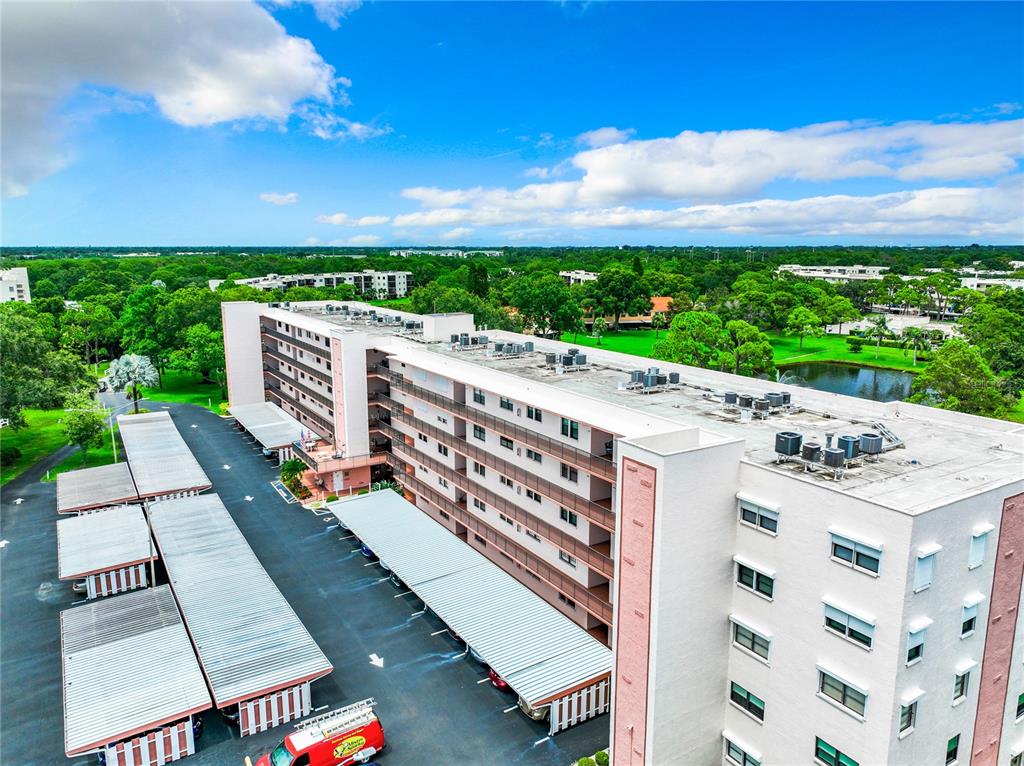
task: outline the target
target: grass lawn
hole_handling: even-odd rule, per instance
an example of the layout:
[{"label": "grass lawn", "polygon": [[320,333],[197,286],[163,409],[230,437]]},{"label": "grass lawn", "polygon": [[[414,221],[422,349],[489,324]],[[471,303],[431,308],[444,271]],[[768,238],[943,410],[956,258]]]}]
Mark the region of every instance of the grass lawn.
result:
[{"label": "grass lawn", "polygon": [[[653,330],[641,329],[639,330],[623,330],[615,333],[609,332],[602,336],[600,340],[600,348],[617,352],[649,357],[656,341]],[[582,333],[576,336],[571,333],[564,333],[561,338],[563,342],[582,347],[598,347],[597,339]],[[659,340],[664,338],[666,330],[661,330],[658,335]]]},{"label": "grass lawn", "polygon": [[394,299],[372,300],[367,302],[372,306],[392,308],[392,309],[400,311],[410,311],[410,300],[407,298],[398,298]]},{"label": "grass lawn", "polygon": [[[43,481],[55,481],[58,474],[68,471],[77,470],[81,468],[91,468],[115,463],[112,445],[110,441],[110,432],[108,428],[104,432],[101,447],[93,447],[88,450],[86,461],[83,465],[81,452],[77,452],[66,458],[49,471],[48,476],[44,476]],[[119,462],[124,460],[124,455],[122,450],[118,447],[118,454]],[[118,430],[115,423],[115,435]]]},{"label": "grass lawn", "polygon": [[803,349],[799,349],[799,339],[793,336],[768,333],[774,353],[774,362],[779,365],[808,362],[824,362],[829,361],[846,362],[859,365],[899,369],[914,372],[925,368],[927,363],[920,361],[914,367],[912,352],[908,350],[905,356],[903,349],[881,347],[877,349],[878,357],[875,357],[876,348],[867,342],[859,354],[852,353],[846,341],[846,336],[830,335],[804,338]]},{"label": "grass lawn", "polygon": [[[199,405],[217,412],[219,404],[226,400],[222,397],[220,387],[215,384],[203,384],[199,377],[172,370],[168,370],[163,376],[163,386],[159,388],[143,388],[144,397],[152,400]],[[132,408],[125,408],[124,412],[132,412]]]},{"label": "grass lawn", "polygon": [[63,410],[40,410],[30,409],[25,411],[27,426],[16,431],[7,426],[0,431],[0,445],[17,447],[22,454],[18,460],[0,465],[0,485],[6,484],[33,464],[66,444],[62,426],[58,421],[63,416]]}]

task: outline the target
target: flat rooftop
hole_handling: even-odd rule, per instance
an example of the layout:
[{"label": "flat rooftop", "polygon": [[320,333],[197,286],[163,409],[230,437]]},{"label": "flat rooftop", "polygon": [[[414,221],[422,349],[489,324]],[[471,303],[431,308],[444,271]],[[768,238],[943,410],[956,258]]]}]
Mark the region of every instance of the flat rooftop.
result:
[{"label": "flat rooftop", "polygon": [[[295,312],[388,340],[378,346],[403,361],[565,414],[584,413],[577,419],[622,437],[642,436],[678,428],[699,428],[701,445],[724,439],[743,439],[747,462],[907,513],[914,513],[1024,480],[1024,425],[900,402],[885,403],[581,346],[588,362],[583,369],[560,373],[545,362],[545,353],[565,354],[572,344],[502,331],[483,331],[490,345],[454,348],[448,343],[427,343],[399,331],[398,325],[371,324],[325,315],[319,305]],[[825,445],[828,432],[838,436],[877,432],[886,437],[886,451],[873,460],[859,458],[837,482],[829,470],[804,471],[800,463],[777,463],[775,433],[796,430],[805,441]],[[760,397],[769,392],[789,392],[792,404],[788,410],[748,419],[725,407],[721,396],[728,391]],[[662,374],[679,373],[681,384],[647,394],[625,388],[632,370],[645,370],[654,365]],[[534,343],[534,351],[509,357],[494,353],[493,342]]]},{"label": "flat rooftop", "polygon": [[156,557],[155,547],[151,541],[148,526],[140,506],[132,505],[98,511],[68,518],[57,521],[58,565],[59,580],[74,579],[146,562]]},{"label": "flat rooftop", "polygon": [[57,513],[69,513],[129,502],[136,502],[139,498],[128,464],[123,462],[108,465],[65,472],[57,475]]}]

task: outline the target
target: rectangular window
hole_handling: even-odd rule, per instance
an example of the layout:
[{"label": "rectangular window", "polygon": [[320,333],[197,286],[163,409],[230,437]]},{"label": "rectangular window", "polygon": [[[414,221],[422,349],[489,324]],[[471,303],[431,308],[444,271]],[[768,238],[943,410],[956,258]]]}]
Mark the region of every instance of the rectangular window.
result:
[{"label": "rectangular window", "polygon": [[968,568],[972,569],[980,566],[984,563],[988,537],[988,532],[975,533],[972,537],[970,545],[969,560]]},{"label": "rectangular window", "polygon": [[1017,700],[1016,713],[1015,717],[1019,719],[1024,716],[1024,694],[1020,694]]},{"label": "rectangular window", "polygon": [[826,603],[824,607],[824,623],[826,628],[866,647],[871,647],[873,641],[874,625]]},{"label": "rectangular window", "polygon": [[578,515],[563,507],[560,507],[560,517],[562,521],[564,521],[573,526],[578,526]]},{"label": "rectangular window", "polygon": [[473,471],[478,475],[484,477],[486,476],[486,470],[485,466],[477,462],[473,462]]},{"label": "rectangular window", "polygon": [[909,704],[901,706],[900,713],[900,719],[899,732],[901,733],[910,731],[915,727],[918,703],[915,701]]},{"label": "rectangular window", "polygon": [[429,441],[426,435],[422,433],[418,433],[417,436],[418,440],[425,442]]},{"label": "rectangular window", "polygon": [[532,460],[541,464],[542,460],[542,456],[540,453],[528,448],[526,454],[528,459]]},{"label": "rectangular window", "polygon": [[483,427],[478,425],[473,425],[473,434],[475,438],[482,441],[486,441],[486,432]]},{"label": "rectangular window", "polygon": [[447,481],[442,477],[438,477],[438,484],[447,489],[449,486]]},{"label": "rectangular window", "polygon": [[908,634],[907,665],[916,662],[923,658],[924,647],[927,631],[927,629],[922,629]]},{"label": "rectangular window", "polygon": [[524,533],[536,541],[540,542],[541,538],[535,533],[528,529],[523,529]]},{"label": "rectangular window", "polygon": [[[956,675],[954,680],[953,701],[954,703],[966,698],[969,686],[970,671]],[[1020,717],[1020,704],[1021,700],[1019,698],[1018,703],[1018,717]]]},{"label": "rectangular window", "polygon": [[773,598],[774,584],[774,578],[743,564],[737,562],[736,567],[736,580],[738,584],[751,590],[761,594],[769,598]]},{"label": "rectangular window", "polygon": [[967,637],[974,633],[977,621],[978,605],[974,604],[969,606],[964,606],[962,611],[961,638]]},{"label": "rectangular window", "polygon": [[816,738],[814,758],[827,766],[859,766],[858,762],[835,748],[821,738]]},{"label": "rectangular window", "polygon": [[479,389],[475,388],[473,390],[473,400],[474,402],[482,405],[486,403],[485,392]]},{"label": "rectangular window", "polygon": [[527,412],[527,417],[538,422],[542,422],[542,411],[539,409],[528,405]]},{"label": "rectangular window", "polygon": [[945,764],[949,765],[957,762],[958,758],[958,754],[960,735],[958,734],[948,740],[946,753]]},{"label": "rectangular window", "polygon": [[559,559],[573,567],[576,567],[577,563],[576,559],[567,553],[563,551],[559,551]]},{"label": "rectangular window", "polygon": [[879,572],[880,565],[881,549],[832,533],[831,538],[831,555],[833,560],[859,570],[875,574]]},{"label": "rectangular window", "polygon": [[866,695],[843,681],[819,669],[819,693],[831,699],[860,716],[864,715],[866,704]]},{"label": "rectangular window", "polygon": [[511,488],[515,486],[513,482],[510,478],[504,476],[500,476],[500,483]]},{"label": "rectangular window", "polygon": [[731,682],[730,687],[730,700],[744,710],[752,715],[759,720],[764,720],[764,716],[765,706],[762,700],[749,692],[738,684]]},{"label": "rectangular window", "polygon": [[540,494],[530,489],[527,489],[526,492],[527,497],[535,502],[540,503],[542,499]]},{"label": "rectangular window", "polygon": [[730,740],[726,739],[725,741],[726,757],[729,761],[737,766],[761,766],[761,762],[748,754],[740,747]]},{"label": "rectangular window", "polygon": [[576,606],[575,602],[567,597],[563,594],[559,593],[558,596],[559,600],[565,604],[569,608],[575,610]]},{"label": "rectangular window", "polygon": [[770,649],[771,644],[770,639],[766,638],[751,630],[733,621],[733,643],[750,651],[766,660],[769,659]]},{"label": "rectangular window", "polygon": [[931,553],[923,556],[919,555],[916,561],[914,579],[914,591],[916,592],[928,588],[933,581],[935,553]]},{"label": "rectangular window", "polygon": [[739,503],[739,520],[748,525],[763,530],[772,534],[777,534],[779,516],[778,512],[761,507],[742,499]]},{"label": "rectangular window", "polygon": [[478,498],[474,497],[473,500],[473,506],[481,511],[486,512],[486,504]]},{"label": "rectangular window", "polygon": [[501,408],[509,411],[513,411],[514,407],[512,400],[505,397],[500,397],[500,406]]},{"label": "rectangular window", "polygon": [[561,434],[575,440],[579,440],[579,423],[575,421],[565,418],[561,418]]},{"label": "rectangular window", "polygon": [[1012,756],[1009,762],[1009,766],[1024,766],[1024,753],[1019,753]]},{"label": "rectangular window", "polygon": [[474,540],[479,544],[485,548],[487,544],[485,539],[480,536],[476,534],[474,534]]},{"label": "rectangular window", "polygon": [[509,449],[513,449],[513,441],[502,435],[499,439],[500,446]]},{"label": "rectangular window", "polygon": [[573,482],[578,482],[578,470],[562,462],[561,467],[561,477]]},{"label": "rectangular window", "polygon": [[449,452],[448,447],[442,444],[438,444],[438,452],[444,456],[448,456]]}]

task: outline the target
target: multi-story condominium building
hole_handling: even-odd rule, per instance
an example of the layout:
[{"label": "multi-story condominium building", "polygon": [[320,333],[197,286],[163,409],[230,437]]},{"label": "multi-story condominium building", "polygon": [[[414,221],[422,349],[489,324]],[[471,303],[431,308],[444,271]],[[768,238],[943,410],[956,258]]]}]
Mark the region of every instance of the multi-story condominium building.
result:
[{"label": "multi-story condominium building", "polygon": [[[295,287],[335,287],[345,284],[353,285],[359,295],[366,295],[381,299],[406,297],[412,284],[412,273],[405,271],[383,271],[365,270],[358,272],[340,272],[317,274],[298,274],[284,275],[270,274],[263,277],[235,280],[236,284],[249,286],[268,291],[275,290],[284,290]],[[209,288],[214,291],[226,280],[209,280]]]},{"label": "multi-story condominium building", "polygon": [[0,303],[16,301],[30,303],[31,299],[27,269],[23,267],[12,268],[0,270]]},{"label": "multi-story condominium building", "polygon": [[818,279],[836,283],[851,281],[872,280],[879,280],[889,271],[889,267],[881,266],[864,266],[860,265],[844,266],[808,266],[797,264],[784,264],[777,267],[777,272],[784,272],[807,278]]},{"label": "multi-story condominium building", "polygon": [[597,281],[599,275],[594,272],[590,272],[582,270],[574,270],[572,271],[560,271],[559,276],[563,278],[567,285],[571,286],[577,284],[583,284],[589,282]]},{"label": "multi-story condominium building", "polygon": [[1024,566],[1024,432],[1019,425],[897,402],[880,403],[672,364],[589,348],[585,355],[563,343],[502,332],[475,333],[470,315],[415,316],[351,303],[293,303],[289,310],[252,303],[223,304],[230,404],[276,402],[316,434],[296,450],[331,492],[360,486],[389,471],[424,512],[611,644],[615,654],[611,732],[613,764],[863,765],[961,764],[1019,766],[1024,754],[1024,626],[1018,613]]},{"label": "multi-story condominium building", "polygon": [[474,256],[489,257],[501,257],[504,251],[498,250],[471,250],[449,249],[432,250],[426,249],[400,249],[398,250],[389,250],[389,256],[396,257],[431,256],[465,258]]}]

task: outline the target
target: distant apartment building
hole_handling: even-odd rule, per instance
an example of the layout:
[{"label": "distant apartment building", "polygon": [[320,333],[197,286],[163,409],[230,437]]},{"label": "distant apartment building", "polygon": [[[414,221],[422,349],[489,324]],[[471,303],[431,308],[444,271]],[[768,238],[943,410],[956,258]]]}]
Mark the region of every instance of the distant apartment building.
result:
[{"label": "distant apartment building", "polygon": [[[298,274],[284,275],[270,274],[263,277],[235,280],[236,284],[249,286],[268,291],[275,290],[285,290],[295,287],[334,287],[345,284],[353,285],[358,295],[382,299],[406,297],[412,284],[412,273],[407,271],[384,271],[364,270],[359,272],[340,272],[317,274]],[[208,284],[211,290],[215,290],[226,280],[210,280]]]},{"label": "distant apartment building", "polygon": [[560,271],[559,275],[569,286],[596,281],[599,275],[597,273],[581,270],[575,270],[571,271]]},{"label": "distant apartment building", "polygon": [[26,303],[31,303],[31,297],[27,269],[23,267],[15,267],[8,269],[0,270],[0,303],[16,301]]},{"label": "distant apartment building", "polygon": [[350,302],[293,303],[288,309],[244,302],[222,304],[230,405],[274,403],[301,421],[311,434],[294,451],[310,468],[306,480],[323,491],[344,493],[391,475],[422,511],[612,646],[614,657],[611,743],[613,764],[827,764],[961,764],[1018,766],[1024,749],[1024,626],[1019,611],[1024,559],[1024,430],[1015,424],[897,402],[881,403],[650,360],[505,332],[477,333],[472,315],[412,315]]},{"label": "distant apartment building", "polygon": [[395,257],[434,256],[442,257],[465,258],[477,256],[484,257],[501,257],[504,253],[500,250],[471,250],[449,249],[434,250],[426,249],[397,249],[388,251],[390,256]]},{"label": "distant apartment building", "polygon": [[777,269],[778,273],[789,273],[802,277],[813,279],[821,279],[829,282],[838,283],[851,281],[874,280],[880,279],[889,271],[889,267],[856,265],[848,266],[808,266],[796,264],[782,264]]}]

